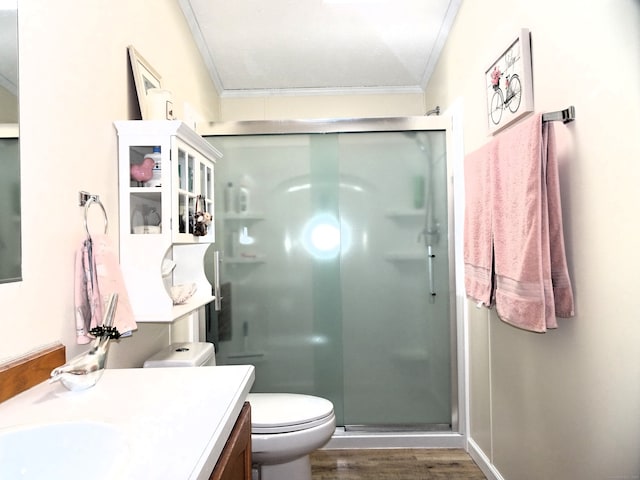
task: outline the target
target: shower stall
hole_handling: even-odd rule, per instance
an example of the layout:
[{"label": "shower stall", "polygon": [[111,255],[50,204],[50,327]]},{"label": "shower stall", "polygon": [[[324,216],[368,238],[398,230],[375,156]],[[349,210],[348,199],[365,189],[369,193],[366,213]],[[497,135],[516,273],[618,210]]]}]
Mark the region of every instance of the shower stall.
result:
[{"label": "shower stall", "polygon": [[441,117],[410,117],[361,120],[244,122],[214,124],[208,139],[224,156],[216,166],[216,243],[207,251],[205,268],[212,282],[217,261],[222,293],[222,309],[216,313],[211,304],[207,316],[207,340],[215,343],[218,364],[253,364],[256,369],[255,392],[292,392],[322,396],[333,402],[339,427],[336,435],[353,436],[388,434],[400,436],[458,432],[457,347],[453,253],[451,173],[447,160],[447,146],[450,141],[449,121]]}]

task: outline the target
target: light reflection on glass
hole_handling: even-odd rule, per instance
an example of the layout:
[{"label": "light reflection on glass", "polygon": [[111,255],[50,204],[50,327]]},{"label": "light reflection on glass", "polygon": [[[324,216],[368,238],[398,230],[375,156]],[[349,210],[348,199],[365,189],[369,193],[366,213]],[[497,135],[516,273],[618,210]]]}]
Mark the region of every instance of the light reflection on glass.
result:
[{"label": "light reflection on glass", "polygon": [[285,234],[284,243],[284,248],[286,253],[288,254],[291,252],[292,248],[292,243],[291,238],[288,233]]},{"label": "light reflection on glass", "polygon": [[317,334],[309,337],[309,342],[313,345],[324,345],[329,343],[329,338],[325,335]]},{"label": "light reflection on glass", "polygon": [[302,234],[302,243],[304,247],[314,258],[322,260],[329,260],[338,256],[341,250],[346,253],[350,245],[350,228],[345,224],[341,224],[334,216],[327,214],[321,214],[311,218],[304,228]]},{"label": "light reflection on glass", "polygon": [[255,238],[249,235],[248,231],[248,227],[242,227],[242,228],[239,233],[239,243],[243,245],[250,245],[254,243],[255,243]]},{"label": "light reflection on glass", "polygon": [[[343,182],[339,184],[339,187],[344,189],[351,190],[358,192],[364,192],[364,189],[360,186],[355,184]],[[289,188],[285,191],[288,193],[292,193],[296,192],[311,189],[311,185],[308,183],[305,184],[297,185]]]}]

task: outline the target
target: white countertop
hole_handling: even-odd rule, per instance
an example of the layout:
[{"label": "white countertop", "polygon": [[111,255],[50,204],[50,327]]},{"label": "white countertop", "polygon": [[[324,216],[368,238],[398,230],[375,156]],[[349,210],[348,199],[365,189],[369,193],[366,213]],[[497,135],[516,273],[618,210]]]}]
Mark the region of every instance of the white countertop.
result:
[{"label": "white countertop", "polygon": [[[126,444],[122,446],[123,469],[118,472],[118,480],[161,479],[183,480],[208,479],[227,440],[254,380],[254,367],[241,365],[189,368],[107,369],[95,386],[83,391],[69,392],[58,382],[51,384],[44,382],[0,404],[0,431],[5,428],[71,421],[97,421],[112,425],[125,434]],[[39,452],[33,451],[35,461]]]}]

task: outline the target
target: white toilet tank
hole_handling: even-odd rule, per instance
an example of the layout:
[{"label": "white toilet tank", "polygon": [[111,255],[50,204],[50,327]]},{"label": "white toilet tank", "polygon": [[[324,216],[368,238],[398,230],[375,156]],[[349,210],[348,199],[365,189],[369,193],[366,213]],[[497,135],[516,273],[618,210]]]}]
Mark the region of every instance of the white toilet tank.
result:
[{"label": "white toilet tank", "polygon": [[186,342],[184,343],[175,343],[164,349],[158,352],[146,360],[143,365],[144,368],[173,367],[186,367],[215,366],[215,352],[213,343],[203,342]]}]

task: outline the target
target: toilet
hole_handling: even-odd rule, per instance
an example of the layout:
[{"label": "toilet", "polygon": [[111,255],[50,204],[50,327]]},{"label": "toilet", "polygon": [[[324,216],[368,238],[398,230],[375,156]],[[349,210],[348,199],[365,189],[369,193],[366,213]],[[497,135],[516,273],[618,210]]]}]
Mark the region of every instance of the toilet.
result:
[{"label": "toilet", "polygon": [[[309,395],[282,393],[249,393],[246,400],[251,403],[252,442],[252,458],[254,466],[254,479],[267,480],[311,480],[310,454],[327,443],[335,430],[336,422],[332,403],[326,399]],[[215,354],[213,344],[205,342],[175,343],[144,361],[144,368],[163,367],[182,367],[215,366]]]}]

